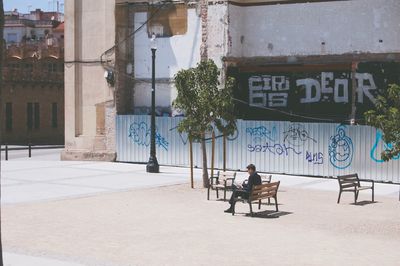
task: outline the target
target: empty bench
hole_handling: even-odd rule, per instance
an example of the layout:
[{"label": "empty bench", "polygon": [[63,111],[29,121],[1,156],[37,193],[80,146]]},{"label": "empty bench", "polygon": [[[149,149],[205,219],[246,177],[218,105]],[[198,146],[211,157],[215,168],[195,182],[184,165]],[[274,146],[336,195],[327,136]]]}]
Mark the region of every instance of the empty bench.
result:
[{"label": "empty bench", "polygon": [[236,202],[240,201],[246,203],[246,202],[249,204],[251,217],[252,215],[253,217],[253,213],[252,204],[254,202],[258,202],[258,209],[262,208],[261,207],[261,200],[266,199],[274,198],[276,211],[276,212],[280,211],[278,209],[277,194],[280,183],[280,181],[276,181],[278,182],[265,183],[260,185],[254,185],[248,199],[238,198],[234,199],[232,215],[236,214],[235,213],[235,208]]},{"label": "empty bench", "polygon": [[[340,190],[337,202],[339,205],[342,192],[350,192],[354,193],[354,204],[357,204],[357,202],[359,191],[363,190],[367,190],[371,189],[372,193],[372,202],[374,202],[374,180],[359,179],[357,174],[350,174],[348,175],[337,176],[337,178],[339,185]],[[362,186],[359,181],[365,182],[369,182],[372,184],[368,186]]]},{"label": "empty bench", "polygon": [[211,199],[210,198],[210,190],[212,189],[216,190],[216,194],[218,200],[219,197],[219,190],[223,190],[224,192],[224,202],[226,199],[226,192],[228,191],[232,191],[234,187],[234,183],[236,176],[236,172],[228,172],[218,171],[218,172],[217,176],[212,176],[209,178],[209,182],[207,194],[207,200]]}]

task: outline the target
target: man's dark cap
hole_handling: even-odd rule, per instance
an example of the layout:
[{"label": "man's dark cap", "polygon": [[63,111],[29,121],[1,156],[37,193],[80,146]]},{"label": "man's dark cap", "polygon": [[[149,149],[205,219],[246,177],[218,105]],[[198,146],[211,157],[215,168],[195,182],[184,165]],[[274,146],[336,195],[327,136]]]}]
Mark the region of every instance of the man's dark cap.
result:
[{"label": "man's dark cap", "polygon": [[254,164],[250,164],[245,168],[250,169],[252,169],[254,172],[256,169],[256,168]]}]

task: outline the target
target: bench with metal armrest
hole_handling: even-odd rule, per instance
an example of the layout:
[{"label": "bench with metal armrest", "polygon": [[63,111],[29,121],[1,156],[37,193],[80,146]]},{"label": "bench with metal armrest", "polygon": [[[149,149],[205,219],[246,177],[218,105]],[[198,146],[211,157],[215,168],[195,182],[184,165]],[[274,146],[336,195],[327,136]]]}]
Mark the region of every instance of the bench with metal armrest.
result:
[{"label": "bench with metal armrest", "polygon": [[209,178],[209,184],[207,194],[207,200],[211,199],[210,198],[210,190],[212,189],[216,190],[216,194],[218,200],[219,197],[219,190],[223,190],[224,192],[224,200],[226,200],[226,192],[228,191],[232,191],[234,188],[234,183],[236,176],[236,172],[228,172],[218,171],[218,175],[213,177],[213,176]]},{"label": "bench with metal armrest", "polygon": [[[342,192],[353,192],[354,194],[354,204],[357,204],[357,202],[359,191],[371,189],[372,193],[372,202],[374,202],[374,181],[372,180],[363,179],[359,179],[357,174],[348,174],[350,175],[345,175],[337,176],[337,178],[339,185],[339,189],[340,189],[338,198],[337,203],[341,202],[340,201],[341,196]],[[363,182],[370,182],[371,184],[372,185],[365,186],[361,185],[360,181]]]}]

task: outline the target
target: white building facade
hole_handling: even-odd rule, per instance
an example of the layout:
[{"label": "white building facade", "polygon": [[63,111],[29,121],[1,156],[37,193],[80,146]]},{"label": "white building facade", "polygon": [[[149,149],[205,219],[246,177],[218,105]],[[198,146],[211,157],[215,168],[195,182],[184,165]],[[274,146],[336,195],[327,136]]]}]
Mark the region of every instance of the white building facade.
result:
[{"label": "white building facade", "polygon": [[[151,61],[150,38],[153,31],[157,34],[158,48],[156,54],[156,107],[158,116],[174,116],[172,103],[176,96],[173,77],[180,70],[196,66],[204,54],[215,62],[224,76],[229,75],[236,78],[235,98],[248,104],[237,108],[238,116],[245,119],[258,119],[291,120],[296,118],[284,114],[301,114],[306,120],[315,117],[340,122],[361,119],[363,111],[371,107],[376,97],[390,81],[395,83],[400,59],[400,2],[395,0],[311,1],[290,0],[282,1],[267,0],[203,1],[177,1],[165,2],[129,0],[101,1],[88,0],[84,1],[70,0],[65,4],[66,18],[66,61],[72,62],[66,70],[66,147],[63,157],[67,159],[94,159],[115,160],[115,115],[120,114],[149,114],[151,101]],[[104,71],[112,71],[116,83],[110,86],[104,78]],[[280,113],[259,111],[276,108]]]}]

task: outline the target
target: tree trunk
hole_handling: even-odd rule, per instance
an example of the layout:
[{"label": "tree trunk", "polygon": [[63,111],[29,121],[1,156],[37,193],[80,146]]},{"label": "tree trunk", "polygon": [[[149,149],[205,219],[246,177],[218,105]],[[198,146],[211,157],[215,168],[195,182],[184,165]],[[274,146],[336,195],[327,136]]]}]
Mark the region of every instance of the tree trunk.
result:
[{"label": "tree trunk", "polygon": [[[2,92],[3,64],[3,56],[6,52],[2,50],[5,49],[3,38],[4,24],[4,15],[3,0],[0,0],[0,157],[1,155],[2,134],[3,124],[2,115],[3,101]],[[0,266],[3,266],[2,242],[1,231],[1,157],[0,159]]]},{"label": "tree trunk", "polygon": [[203,186],[204,188],[208,188],[209,183],[208,180],[209,176],[208,178],[207,160],[206,146],[205,139],[205,135],[203,132],[202,137],[201,144],[202,152],[203,174]]},{"label": "tree trunk", "polygon": [[193,190],[194,186],[194,182],[193,165],[193,144],[192,139],[189,135],[189,151],[190,155],[189,153],[190,159],[190,167],[191,179],[190,177],[191,183],[191,187]]}]

